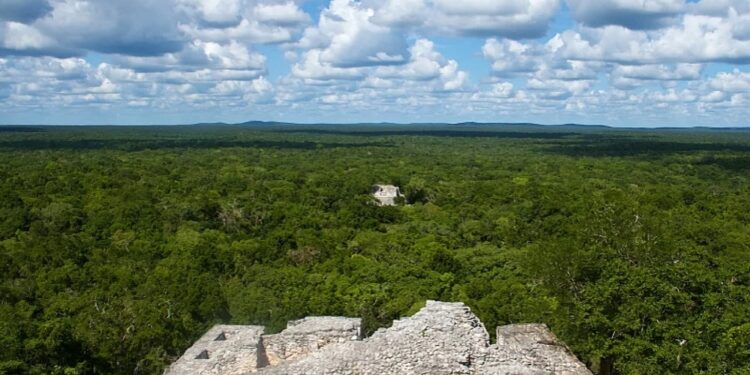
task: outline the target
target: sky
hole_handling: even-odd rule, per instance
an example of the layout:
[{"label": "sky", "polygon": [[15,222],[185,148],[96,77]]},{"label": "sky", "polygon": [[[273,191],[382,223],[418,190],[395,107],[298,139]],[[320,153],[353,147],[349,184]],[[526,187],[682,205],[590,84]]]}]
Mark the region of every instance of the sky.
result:
[{"label": "sky", "polygon": [[0,124],[175,124],[261,120],[308,123],[395,122],[512,122],[605,124],[615,126],[750,126],[750,0],[189,0],[0,0]]}]

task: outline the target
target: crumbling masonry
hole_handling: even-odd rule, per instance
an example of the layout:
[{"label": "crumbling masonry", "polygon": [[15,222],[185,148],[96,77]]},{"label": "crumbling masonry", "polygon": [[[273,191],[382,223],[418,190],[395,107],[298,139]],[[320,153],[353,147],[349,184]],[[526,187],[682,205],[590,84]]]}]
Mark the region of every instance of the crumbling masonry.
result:
[{"label": "crumbling masonry", "polygon": [[311,317],[289,323],[287,329],[278,334],[264,335],[261,326],[215,326],[185,352],[183,356],[165,371],[165,375],[234,375],[256,373],[260,375],[272,375],[359,374],[363,375],[406,374],[468,374],[591,375],[590,371],[542,324],[509,325],[497,328],[497,344],[491,344],[488,333],[482,323],[464,304],[428,301],[425,307],[413,316],[395,321],[391,327],[378,330],[370,338],[362,339],[359,319],[335,317]]}]

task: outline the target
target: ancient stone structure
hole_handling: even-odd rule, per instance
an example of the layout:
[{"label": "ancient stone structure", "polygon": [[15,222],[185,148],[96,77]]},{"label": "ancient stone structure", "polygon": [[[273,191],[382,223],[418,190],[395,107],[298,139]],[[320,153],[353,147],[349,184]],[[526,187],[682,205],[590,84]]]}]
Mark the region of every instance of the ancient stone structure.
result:
[{"label": "ancient stone structure", "polygon": [[212,328],[197,341],[172,365],[164,373],[170,375],[239,375],[255,372],[260,368],[277,365],[285,361],[291,361],[299,357],[303,357],[330,344],[353,340],[361,340],[361,320],[357,318],[331,317],[309,317],[304,319],[289,322],[287,328],[279,334],[264,335],[264,326],[254,326],[218,325]]},{"label": "ancient stone structure", "polygon": [[403,197],[399,187],[392,185],[373,185],[373,195],[379,202],[380,206],[392,206],[396,204],[396,198]]},{"label": "ancient stone structure", "polygon": [[275,366],[281,363],[303,357],[330,344],[356,340],[361,340],[361,320],[356,318],[324,317],[310,317],[300,320],[289,322],[287,328],[279,334],[263,336],[263,345],[268,365]]},{"label": "ancient stone structure", "polygon": [[174,363],[165,373],[169,374],[234,375],[250,373],[265,364],[258,361],[258,354],[261,348],[261,337],[265,328],[261,326],[241,326],[217,325],[212,328],[190,347],[179,360]]},{"label": "ancient stone structure", "polygon": [[497,343],[491,346],[490,352],[478,373],[487,374],[587,374],[591,374],[555,336],[544,324],[521,324],[498,327],[496,331]]},{"label": "ancient stone structure", "polygon": [[[464,304],[428,301],[425,307],[413,316],[396,321],[390,328],[380,329],[369,338],[363,339],[359,336],[360,321],[356,319],[327,317],[309,318],[290,323],[287,329],[276,335],[248,335],[249,342],[244,345],[232,344],[226,347],[236,347],[245,354],[230,356],[212,347],[211,337],[222,329],[215,327],[192,347],[166,373],[171,375],[182,374],[244,374],[255,372],[259,375],[359,374],[363,375],[402,374],[467,374],[591,375],[590,371],[553,335],[545,325],[535,324],[502,326],[497,329],[497,344],[490,344],[489,334],[477,317]],[[246,361],[238,360],[243,355],[254,356]],[[230,359],[228,364],[219,363],[222,358]],[[258,367],[248,370],[249,363],[253,363]],[[205,349],[208,359],[201,355]],[[258,327],[251,327],[257,332]]]}]

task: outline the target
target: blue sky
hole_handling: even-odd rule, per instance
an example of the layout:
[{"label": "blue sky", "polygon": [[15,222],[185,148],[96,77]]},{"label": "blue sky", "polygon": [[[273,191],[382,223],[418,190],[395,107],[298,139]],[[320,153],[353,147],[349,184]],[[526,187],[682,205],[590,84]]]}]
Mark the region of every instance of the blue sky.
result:
[{"label": "blue sky", "polygon": [[592,123],[619,126],[749,126],[750,112],[750,0],[734,0],[332,0],[3,0],[0,4],[0,124],[163,124],[265,120],[304,122],[485,122]]}]

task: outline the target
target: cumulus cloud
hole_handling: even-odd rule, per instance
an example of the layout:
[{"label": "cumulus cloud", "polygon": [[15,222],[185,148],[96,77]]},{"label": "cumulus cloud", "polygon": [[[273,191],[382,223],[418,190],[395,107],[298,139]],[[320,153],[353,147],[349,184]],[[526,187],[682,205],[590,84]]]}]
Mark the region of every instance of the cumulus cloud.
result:
[{"label": "cumulus cloud", "polygon": [[677,64],[673,66],[663,65],[619,65],[613,70],[613,75],[625,78],[641,80],[658,80],[669,81],[696,80],[700,78],[702,68],[702,64]]},{"label": "cumulus cloud", "polygon": [[312,49],[304,53],[302,59],[292,67],[292,76],[317,84],[338,84],[342,81],[357,81],[357,87],[376,88],[382,88],[398,86],[403,87],[407,84],[419,82],[416,86],[419,90],[438,91],[456,91],[464,89],[468,84],[468,74],[460,69],[457,61],[446,58],[436,50],[433,42],[426,39],[418,39],[404,54],[409,56],[407,61],[400,65],[386,64],[373,65],[369,62],[363,62],[357,66],[337,66],[323,58],[324,49]]},{"label": "cumulus cloud", "polygon": [[699,14],[713,16],[725,17],[732,13],[750,13],[750,2],[743,0],[702,0],[697,2],[693,2],[688,5],[689,12],[693,14]]},{"label": "cumulus cloud", "polygon": [[54,39],[60,44],[76,48],[104,53],[116,53],[143,56],[159,55],[164,53],[179,51],[187,40],[177,29],[178,18],[169,1],[123,0],[96,1],[92,0],[59,0],[54,2],[52,11],[45,17],[34,22],[32,26],[49,37]]},{"label": "cumulus cloud", "polygon": [[622,26],[613,25],[596,28],[585,27],[575,30],[566,30],[554,37],[565,56],[572,59],[607,61],[631,64],[688,63],[719,62],[742,64],[750,62],[750,41],[747,34],[747,26],[750,15],[745,14],[730,6],[723,14],[712,9],[701,8],[703,12],[685,13],[674,24],[656,31],[633,30]]},{"label": "cumulus cloud", "polygon": [[[571,12],[559,12],[561,0],[330,0],[317,15],[308,14],[301,8],[302,0],[4,0],[0,2],[0,116],[58,112],[78,108],[133,110],[157,114],[204,110],[212,120],[224,120],[223,115],[261,108],[260,115],[304,113],[304,119],[369,114],[378,121],[403,120],[417,121],[483,119],[532,120],[546,116],[556,121],[621,122],[630,114],[651,124],[671,124],[683,118],[695,123],[721,114],[722,121],[739,123],[747,120],[750,106],[750,3],[746,0],[566,0]],[[570,17],[555,26],[573,24],[547,37],[552,19]],[[477,36],[484,42],[476,48]]]},{"label": "cumulus cloud", "polygon": [[192,38],[216,42],[225,42],[231,40],[241,41],[247,43],[280,43],[292,41],[301,28],[310,23],[310,17],[299,8],[296,3],[289,1],[263,0],[176,0],[179,6],[194,22],[183,22],[178,26],[181,31]]},{"label": "cumulus cloud", "polygon": [[485,58],[491,61],[491,67],[493,72],[499,75],[510,75],[522,72],[532,72],[538,69],[547,52],[539,44],[529,43],[521,43],[516,41],[503,39],[503,40],[492,38],[486,41],[482,48],[482,52]]},{"label": "cumulus cloud", "polygon": [[224,81],[219,83],[210,90],[210,93],[217,97],[221,97],[230,100],[240,97],[244,103],[269,103],[273,101],[273,85],[267,80],[263,76],[251,81]]},{"label": "cumulus cloud", "polygon": [[0,23],[0,56],[5,55],[17,55],[40,56],[46,55],[60,57],[68,57],[82,54],[80,50],[59,45],[57,41],[34,28],[25,24],[11,21],[11,22]]},{"label": "cumulus cloud", "polygon": [[460,70],[457,61],[445,59],[436,49],[433,42],[426,39],[418,39],[409,50],[411,57],[409,62],[401,67],[389,67],[377,69],[374,73],[378,78],[391,78],[396,77],[411,81],[436,81],[438,90],[453,91],[464,89],[468,82],[468,76],[466,72]]},{"label": "cumulus cloud", "polygon": [[68,56],[94,51],[100,53],[133,56],[157,56],[177,52],[195,40],[223,43],[238,41],[245,43],[272,43],[289,42],[302,27],[309,22],[309,17],[292,1],[262,0],[166,0],[162,1],[138,0],[5,0],[0,4],[1,54]]},{"label": "cumulus cloud", "polygon": [[[79,107],[102,108],[139,108],[162,111],[190,108],[239,108],[250,105],[272,105],[276,94],[274,84],[267,79],[266,57],[253,48],[253,44],[288,42],[309,22],[309,16],[300,10],[296,2],[285,0],[171,0],[157,2],[145,0],[50,0],[45,11],[33,16],[14,4],[4,2],[0,7],[0,56],[9,56],[0,60],[0,93],[4,98],[0,110],[26,108],[59,110]],[[93,66],[82,57],[91,52],[101,53],[105,62]]]},{"label": "cumulus cloud", "polygon": [[[374,10],[351,0],[333,0],[327,9],[322,12],[319,22],[316,26],[306,29],[303,36],[296,46],[305,49],[310,49],[307,53],[315,57],[320,63],[339,68],[382,65],[403,64],[407,59],[407,46],[404,35],[396,30],[372,22]],[[307,61],[312,61],[308,56]]]},{"label": "cumulus cloud", "polygon": [[582,93],[591,88],[598,78],[599,73],[606,70],[607,66],[597,62],[573,60],[566,59],[558,54],[559,45],[553,40],[546,43],[522,43],[510,40],[488,39],[482,48],[485,59],[490,60],[493,74],[498,77],[525,79],[523,88],[536,97],[546,100],[557,101],[566,100],[574,95]]},{"label": "cumulus cloud", "polygon": [[272,4],[258,3],[253,9],[253,18],[261,22],[283,26],[296,27],[310,22],[310,17],[305,13],[294,3],[290,1],[278,4]]},{"label": "cumulus cloud", "polygon": [[588,0],[568,0],[568,4],[574,18],[578,21],[592,27],[598,27],[610,25],[617,25],[636,30],[658,29],[670,25],[683,9],[685,5],[685,0],[598,0],[594,1]]},{"label": "cumulus cloud", "polygon": [[47,14],[52,8],[47,0],[3,0],[0,4],[0,20],[6,20],[27,23],[35,20]]},{"label": "cumulus cloud", "polygon": [[703,69],[703,64],[661,64],[655,65],[617,65],[612,71],[610,77],[611,84],[616,88],[623,90],[631,90],[643,87],[649,81],[659,82],[663,87],[671,87],[676,85],[680,82],[695,81],[701,79],[701,73]]},{"label": "cumulus cloud", "polygon": [[177,3],[182,5],[193,11],[197,18],[204,26],[220,28],[235,26],[242,20],[241,9],[242,4],[240,0],[182,0]]},{"label": "cumulus cloud", "polygon": [[70,104],[73,98],[83,99],[84,97],[101,96],[108,93],[96,90],[104,83],[95,77],[94,70],[83,58],[71,58],[61,59],[45,57],[39,58],[23,57],[0,61],[0,69],[3,73],[3,80],[10,84],[11,88],[6,102],[18,107],[63,105]]},{"label": "cumulus cloud", "polygon": [[709,81],[709,86],[714,89],[730,93],[750,93],[750,73],[747,73],[736,70],[729,72],[722,72],[717,74],[714,78]]},{"label": "cumulus cloud", "polygon": [[304,53],[301,61],[295,64],[292,68],[292,74],[299,78],[324,81],[329,80],[340,80],[359,79],[364,76],[364,69],[358,68],[347,68],[337,67],[323,61],[321,58],[322,50],[314,49]]},{"label": "cumulus cloud", "polygon": [[517,39],[536,38],[545,34],[550,23],[559,8],[559,0],[470,0],[458,2],[450,0],[385,0],[378,3],[375,22],[391,26],[410,27],[425,31],[453,35],[485,36],[503,37]]},{"label": "cumulus cloud", "polygon": [[172,71],[192,71],[204,69],[248,71],[254,72],[254,76],[265,70],[265,56],[252,51],[245,45],[234,41],[224,44],[197,40],[176,53],[171,53],[156,57],[122,57],[113,60],[119,65],[143,72]]},{"label": "cumulus cloud", "polygon": [[175,109],[198,106],[210,105],[231,107],[235,106],[267,104],[272,102],[274,97],[274,86],[257,71],[251,77],[244,71],[237,70],[201,69],[190,71],[162,71],[154,72],[140,71],[104,63],[94,67],[82,58],[60,58],[45,57],[39,58],[24,57],[0,61],[1,82],[11,87],[6,100],[0,107],[12,106],[18,108],[31,106],[41,108],[67,108],[71,106],[112,106],[127,107],[134,106],[165,109],[170,108]]},{"label": "cumulus cloud", "polygon": [[2,76],[6,79],[13,82],[18,82],[27,79],[32,81],[40,79],[51,79],[63,81],[84,81],[90,78],[91,67],[87,61],[81,58],[67,58],[63,59],[53,58],[20,58],[16,59],[1,60],[4,74]]}]

